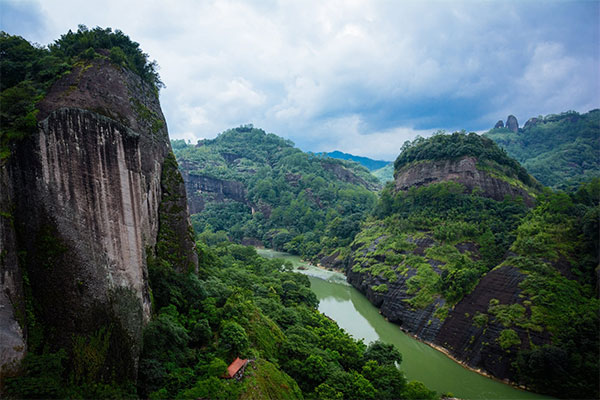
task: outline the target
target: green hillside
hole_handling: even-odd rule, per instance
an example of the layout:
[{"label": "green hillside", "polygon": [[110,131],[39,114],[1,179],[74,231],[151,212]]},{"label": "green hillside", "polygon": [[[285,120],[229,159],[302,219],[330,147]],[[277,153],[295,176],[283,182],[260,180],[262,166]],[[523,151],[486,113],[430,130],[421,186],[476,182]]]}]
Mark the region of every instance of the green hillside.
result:
[{"label": "green hillside", "polygon": [[394,167],[393,163],[389,163],[382,168],[372,171],[372,174],[379,179],[382,184],[384,184],[389,181],[392,181],[394,178],[393,174],[394,172]]},{"label": "green hillside", "polygon": [[519,161],[528,172],[545,185],[557,189],[576,188],[580,182],[588,181],[594,177],[600,176],[600,110],[596,109],[583,114],[572,111],[533,118],[526,123],[524,128],[520,129],[516,133],[505,128],[498,128],[488,131],[485,135],[493,140],[506,150],[509,155]]},{"label": "green hillside", "polygon": [[[347,246],[353,239],[365,215],[371,211],[377,199],[375,191],[379,189],[379,182],[367,169],[352,162],[327,158],[305,153],[298,149],[288,140],[252,127],[246,126],[226,131],[213,140],[204,140],[197,146],[187,145],[182,141],[173,141],[173,148],[187,181],[189,198],[194,201],[195,196],[202,196],[205,205],[202,212],[192,216],[193,225],[197,232],[213,232],[224,231],[232,241],[256,242],[308,258],[328,254],[341,247]],[[240,183],[245,195],[215,199],[211,193],[197,193],[190,187],[195,179],[205,180],[209,178],[214,180]]]},{"label": "green hillside", "polygon": [[[84,246],[64,269],[60,263],[72,252],[53,223],[57,215],[51,204],[38,235],[27,236],[25,242],[39,243],[39,249],[32,254],[15,245],[5,233],[25,226],[15,218],[14,204],[3,195],[1,207],[0,264],[3,281],[18,277],[24,293],[16,293],[15,316],[2,297],[2,339],[6,339],[5,320],[20,327],[27,341],[27,352],[21,364],[0,379],[0,399],[223,399],[398,399],[436,399],[437,395],[417,382],[408,382],[398,367],[402,359],[395,347],[376,342],[368,346],[349,335],[317,310],[318,302],[307,277],[294,272],[283,260],[261,258],[254,248],[230,243],[220,230],[215,234],[209,224],[226,217],[224,224],[239,217],[239,229],[275,241],[284,231],[300,245],[340,246],[353,240],[354,225],[375,205],[377,181],[366,170],[340,161],[318,160],[295,149],[290,142],[255,129],[233,130],[199,148],[174,143],[194,172],[213,178],[238,179],[249,187],[249,203],[239,203],[244,212],[216,205],[195,221],[203,230],[194,250],[198,257],[198,270],[179,254],[183,238],[190,239],[181,181],[176,162],[166,142],[160,142],[167,160],[162,163],[133,146],[128,148],[127,159],[144,160],[156,174],[138,180],[148,187],[147,197],[133,195],[115,203],[102,203],[107,192],[89,190],[85,193],[117,215],[152,206],[151,195],[163,196],[141,224],[157,228],[149,240],[157,245],[144,247],[143,260],[130,259],[140,292],[135,292],[125,279],[97,290],[117,293],[106,305],[90,294],[97,283],[104,283],[101,274],[110,275],[109,255]],[[0,160],[3,194],[9,192],[4,178],[23,154],[34,164],[40,160],[16,147],[30,135],[45,135],[44,130],[36,130],[36,103],[43,98],[56,73],[66,72],[81,60],[101,61],[109,71],[133,70],[152,87],[152,97],[160,87],[154,63],[146,64],[147,55],[119,31],[81,28],[62,36],[50,50],[33,47],[22,38],[0,34],[2,85],[1,97]],[[77,300],[90,305],[90,323],[76,315],[69,325],[90,324],[81,334],[68,334],[63,342],[54,338],[70,327],[48,324],[49,318],[58,318],[59,310],[51,309],[44,315],[44,303],[36,292],[29,264],[52,273],[52,284],[44,285],[70,309]],[[119,175],[102,170],[100,162],[90,162],[86,177],[93,181],[92,171],[101,171],[101,179],[118,181],[120,176],[134,176],[139,165],[132,161]],[[83,122],[72,132],[64,133],[66,148],[71,135],[105,138],[108,132]],[[223,379],[228,365],[239,356],[249,360],[243,379]],[[76,268],[79,256],[85,260],[102,259],[102,271],[81,274]],[[138,133],[118,124],[123,141],[136,143],[155,131]],[[271,207],[271,218],[245,212],[250,204]],[[131,325],[122,325],[112,314],[131,316]],[[117,138],[104,153],[123,151]],[[234,168],[224,160],[232,154],[241,155]],[[151,306],[144,315],[137,293]],[[149,233],[134,230],[138,222],[128,225],[130,235]],[[85,216],[96,222],[96,210],[90,208]],[[119,196],[132,186],[116,184]],[[121,94],[107,88],[106,97],[117,97]],[[80,225],[91,235],[94,223]],[[127,333],[131,329],[140,333],[135,340]],[[62,169],[52,174],[70,177]],[[19,260],[8,260],[18,251]],[[65,297],[75,291],[80,297]],[[111,237],[103,234],[98,243]],[[36,71],[44,74],[39,80]],[[224,227],[234,228],[237,222]]]},{"label": "green hillside", "polygon": [[[447,348],[461,360],[478,360],[471,366],[485,369],[497,376],[523,383],[538,391],[565,398],[575,397],[592,398],[598,396],[598,300],[596,293],[595,269],[598,264],[598,224],[600,212],[600,180],[596,180],[571,193],[553,193],[547,190],[537,196],[537,205],[530,209],[518,198],[499,201],[484,197],[477,191],[469,192],[460,184],[450,180],[397,191],[391,182],[384,188],[375,211],[351,245],[353,252],[348,261],[348,280],[380,306],[384,315],[392,320],[401,320],[405,328]],[[474,134],[454,134],[416,140],[406,146],[396,161],[396,175],[435,160],[450,160],[462,157],[477,157],[479,168],[487,172],[491,165],[505,177],[525,185],[538,185],[521,167],[490,140]],[[418,324],[424,319],[430,321],[425,326]],[[477,303],[491,296],[490,302]],[[515,292],[516,298],[505,294]],[[560,372],[553,368],[560,364]]]}]

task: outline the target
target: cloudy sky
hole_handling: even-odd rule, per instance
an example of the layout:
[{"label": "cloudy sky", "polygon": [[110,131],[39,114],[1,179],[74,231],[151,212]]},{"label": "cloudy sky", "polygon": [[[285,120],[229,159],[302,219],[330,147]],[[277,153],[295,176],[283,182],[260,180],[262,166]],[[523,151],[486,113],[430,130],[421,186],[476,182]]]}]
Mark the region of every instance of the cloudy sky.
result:
[{"label": "cloudy sky", "polygon": [[266,0],[262,1],[130,0],[75,1],[65,0],[16,1],[0,0],[0,29],[45,46],[79,24],[123,30],[160,64],[160,75],[166,86],[160,94],[171,137],[192,140],[211,138],[226,129],[248,123],[293,140],[302,150],[321,151],[339,150],[380,159],[394,160],[402,143],[419,135],[426,136],[439,129],[478,131],[489,129],[496,121],[514,113],[522,125],[529,117],[571,110],[583,112],[600,107],[600,1],[474,1]]}]

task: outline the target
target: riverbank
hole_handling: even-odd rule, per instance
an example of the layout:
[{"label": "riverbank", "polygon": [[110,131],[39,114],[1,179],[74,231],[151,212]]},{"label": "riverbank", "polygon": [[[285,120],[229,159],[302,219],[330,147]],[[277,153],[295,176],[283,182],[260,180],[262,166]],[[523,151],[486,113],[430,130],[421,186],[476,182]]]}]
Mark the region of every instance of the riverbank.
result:
[{"label": "riverbank", "polygon": [[[510,379],[500,379],[492,375],[481,369],[475,368],[470,366],[463,361],[453,356],[448,349],[428,341],[424,340],[418,336],[411,332],[404,329],[400,326],[397,325],[400,330],[405,334],[418,341],[443,354],[450,359],[464,368],[470,371],[500,383],[508,385],[518,390],[524,391],[528,393],[535,393],[525,386],[509,380]],[[388,323],[388,319],[384,317]]]},{"label": "riverbank", "polygon": [[450,392],[463,399],[488,399],[492,400],[507,399],[539,399],[548,398],[491,376],[483,371],[472,368],[456,359],[444,348],[424,341],[412,334],[403,330],[400,326],[387,321],[380,312],[366,297],[347,282],[344,274],[301,261],[299,257],[267,249],[262,249],[258,252],[270,258],[281,258],[292,262],[296,270],[301,266],[306,266],[306,270],[297,271],[309,276],[312,288],[320,302],[319,310],[330,318],[337,322],[339,326],[358,339],[364,339],[366,344],[378,339],[395,345],[403,355],[401,368],[409,379],[421,381],[439,393]]}]

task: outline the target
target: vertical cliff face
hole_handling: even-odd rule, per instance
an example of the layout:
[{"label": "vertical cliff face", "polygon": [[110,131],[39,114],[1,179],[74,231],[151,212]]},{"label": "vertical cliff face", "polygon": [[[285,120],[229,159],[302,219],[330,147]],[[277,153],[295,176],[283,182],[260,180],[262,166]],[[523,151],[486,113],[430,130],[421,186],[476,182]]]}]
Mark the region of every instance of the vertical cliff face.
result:
[{"label": "vertical cliff face", "polygon": [[[138,76],[102,60],[94,59],[92,64],[76,66],[72,72],[55,83],[39,107],[39,131],[19,145],[6,168],[14,189],[14,224],[16,231],[16,246],[23,256],[20,268],[27,277],[28,302],[32,306],[38,326],[43,326],[44,339],[56,346],[70,348],[74,335],[90,335],[103,325],[111,330],[111,346],[108,353],[129,353],[118,357],[121,371],[132,376],[139,349],[142,325],[150,318],[151,299],[147,276],[146,258],[156,250],[161,218],[177,238],[180,255],[190,269],[197,268],[197,260],[190,232],[184,185],[173,181],[173,168],[164,161],[171,152],[165,121],[156,95]],[[11,240],[2,228],[2,245],[11,247]]]},{"label": "vertical cliff face", "polygon": [[4,168],[0,168],[0,307],[0,377],[17,372],[19,362],[24,356],[26,348],[24,331],[22,327],[23,323],[24,310],[22,278],[17,259],[16,236],[14,226],[14,196],[12,184],[8,171]]}]

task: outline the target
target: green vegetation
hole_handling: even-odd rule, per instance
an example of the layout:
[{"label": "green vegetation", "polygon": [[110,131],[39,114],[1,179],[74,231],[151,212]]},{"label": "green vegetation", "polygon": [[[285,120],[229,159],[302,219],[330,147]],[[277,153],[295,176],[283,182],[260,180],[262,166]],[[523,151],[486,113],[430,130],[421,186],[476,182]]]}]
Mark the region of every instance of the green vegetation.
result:
[{"label": "green vegetation", "polygon": [[326,158],[301,152],[289,141],[250,126],[244,126],[221,133],[215,140],[204,140],[197,146],[186,145],[184,141],[173,141],[173,148],[178,160],[190,174],[228,181],[241,182],[246,190],[245,200],[228,199],[224,202],[215,202],[209,193],[203,194],[206,207],[203,212],[192,216],[193,225],[197,232],[212,232],[225,231],[230,239],[237,242],[247,239],[259,240],[267,246],[312,259],[331,254],[339,249],[349,245],[360,228],[360,222],[373,208],[376,202],[376,195],[370,190],[378,188],[378,182],[367,170],[351,162]]},{"label": "green vegetation", "polygon": [[520,345],[521,341],[519,337],[515,331],[511,329],[505,329],[501,331],[499,338],[498,336],[498,341],[501,347],[506,350],[514,346]]},{"label": "green vegetation", "polygon": [[[537,391],[565,398],[598,398],[597,378],[598,374],[599,325],[596,275],[600,242],[600,178],[596,178],[572,192],[552,192],[547,189],[538,192],[536,206],[529,210],[520,199],[494,200],[482,197],[476,191],[469,193],[459,184],[452,182],[438,183],[397,192],[392,182],[383,189],[373,215],[364,223],[352,244],[352,271],[377,277],[377,283],[389,285],[402,277],[409,299],[405,300],[410,307],[422,309],[441,299],[446,300],[435,308],[433,316],[441,321],[464,296],[474,290],[483,276],[499,266],[516,267],[523,277],[516,289],[520,291],[518,300],[507,304],[495,299],[471,317],[474,326],[485,332],[492,324],[499,330],[495,341],[506,353],[505,358],[511,360],[513,380],[527,384]],[[437,135],[428,140],[420,139],[406,145],[395,163],[398,169],[431,159],[439,160],[470,155],[478,157],[478,166],[519,182],[526,187],[536,181],[522,176],[523,170],[490,140],[473,134],[456,133],[451,135]],[[539,346],[539,338],[541,334],[546,344]]]},{"label": "green vegetation", "polygon": [[[249,399],[270,396],[277,398],[349,398],[361,392],[365,398],[397,398],[402,396],[407,381],[393,363],[402,361],[396,349],[377,343],[368,347],[352,338],[316,310],[317,301],[305,276],[290,272],[291,266],[278,259],[268,260],[257,255],[256,250],[211,237],[214,247],[198,241],[199,254],[202,261],[200,277],[192,273],[178,274],[162,260],[152,260],[150,264],[150,281],[156,305],[156,315],[145,330],[137,394],[154,398],[183,398],[196,397]],[[253,359],[247,369],[246,378],[239,382],[220,379],[226,365],[238,356]]]},{"label": "green vegetation", "polygon": [[[439,294],[452,304],[456,304],[475,287],[481,276],[499,264],[515,238],[514,231],[527,210],[521,201],[508,199],[501,202],[467,193],[461,184],[446,182],[417,188],[395,194],[393,184],[389,184],[384,188],[373,218],[363,225],[363,229],[356,237],[352,245],[355,250],[353,272],[365,272],[385,278],[390,282],[394,282],[398,276],[406,273],[407,269],[414,269],[417,274],[407,280],[408,293],[415,295],[409,304],[417,308],[427,307]],[[431,242],[424,251],[424,257],[411,253],[416,248],[415,241],[422,238]],[[440,264],[441,274],[437,274],[430,266],[431,261]],[[387,265],[388,274],[379,265]],[[378,261],[383,256],[385,261]],[[458,247],[465,249],[462,253]],[[375,250],[369,250],[373,245]]]},{"label": "green vegetation", "polygon": [[138,43],[131,41],[129,37],[118,30],[113,32],[110,28],[103,29],[98,27],[91,30],[81,24],[75,33],[70,31],[47,47],[34,46],[21,37],[9,35],[5,32],[0,32],[0,74],[2,78],[0,82],[0,161],[7,159],[11,153],[11,144],[20,141],[35,131],[37,126],[37,113],[36,104],[43,99],[51,85],[62,76],[71,72],[75,66],[88,65],[95,58],[104,58],[137,74],[154,89],[156,96],[163,85],[158,74],[156,62],[149,62],[147,54],[143,53]]},{"label": "green vegetation", "polygon": [[373,175],[378,178],[381,183],[384,184],[394,179],[394,164],[390,163],[385,166],[379,169],[372,171]]},{"label": "green vegetation", "polygon": [[515,133],[505,128],[499,128],[488,131],[485,135],[503,147],[508,154],[520,162],[526,170],[544,184],[556,189],[576,189],[579,183],[587,181],[596,176],[600,175],[600,130],[600,110],[596,109],[584,114],[571,111],[556,115],[538,116],[537,123],[522,129]]},{"label": "green vegetation", "polygon": [[[316,309],[317,303],[306,276],[291,272],[291,266],[278,259],[270,260],[258,256],[255,249],[223,241],[215,234],[210,239],[206,232],[205,236],[216,245],[210,246],[200,240],[197,245],[201,262],[199,274],[172,264],[170,259],[161,256],[149,258],[148,264],[154,309],[152,320],[144,329],[142,354],[140,359],[137,387],[128,382],[118,385],[104,370],[111,332],[102,328],[88,337],[74,337],[72,350],[28,355],[23,376],[7,381],[8,394],[17,398],[108,397],[252,399],[271,397],[280,399],[317,398],[355,398],[357,394],[366,399],[413,398],[416,389],[428,398],[435,398],[435,394],[417,383],[408,383],[396,366],[403,358],[393,346],[377,342],[367,346],[351,337]],[[221,379],[226,367],[237,356],[251,360],[241,381]]]},{"label": "green vegetation", "polygon": [[468,134],[463,131],[447,135],[440,131],[427,139],[420,137],[411,142],[407,140],[402,147],[400,154],[394,164],[394,170],[398,171],[407,165],[420,161],[433,161],[447,159],[456,159],[467,156],[476,157],[480,168],[491,168],[498,173],[518,179],[528,186],[538,186],[537,182],[535,182],[523,167],[490,139],[472,132]]}]

